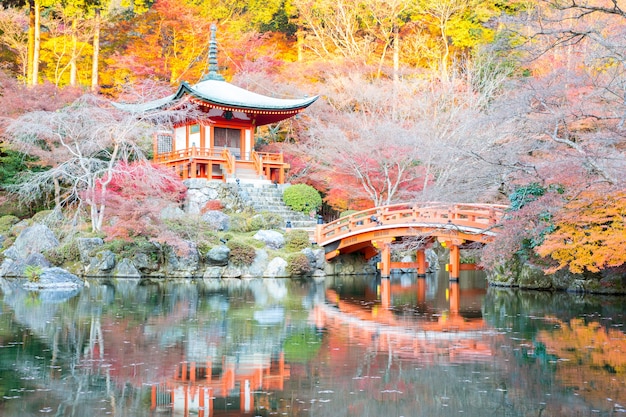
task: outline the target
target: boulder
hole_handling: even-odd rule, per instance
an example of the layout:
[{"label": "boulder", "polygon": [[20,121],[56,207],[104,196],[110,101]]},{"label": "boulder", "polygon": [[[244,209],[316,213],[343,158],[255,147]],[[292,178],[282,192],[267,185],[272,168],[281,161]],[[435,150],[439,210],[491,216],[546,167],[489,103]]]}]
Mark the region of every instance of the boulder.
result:
[{"label": "boulder", "polygon": [[170,252],[167,259],[167,263],[164,273],[170,277],[180,277],[184,278],[196,276],[200,264],[200,260],[197,247],[195,243],[191,241],[185,241],[185,247]]},{"label": "boulder", "polygon": [[48,289],[46,290],[55,289],[66,290],[69,288],[80,288],[84,286],[84,282],[75,275],[61,268],[55,267],[50,268],[44,268],[41,274],[37,280],[25,280],[23,284],[24,288],[29,290]]},{"label": "boulder", "polygon": [[186,216],[185,212],[179,207],[172,205],[171,205],[162,209],[159,216],[162,220],[173,219],[178,219],[182,218]]},{"label": "boulder", "polygon": [[269,277],[288,277],[289,273],[286,270],[288,262],[282,258],[276,257],[269,262],[262,276]]},{"label": "boulder", "polygon": [[104,244],[103,239],[99,238],[77,238],[76,242],[79,252],[81,263],[85,264],[89,263],[92,251],[97,248]]},{"label": "boulder", "polygon": [[255,252],[255,258],[252,264],[246,267],[243,272],[242,276],[249,277],[262,277],[266,269],[268,264],[269,258],[267,251],[258,248]]},{"label": "boulder", "polygon": [[324,250],[320,248],[318,249],[306,248],[300,251],[306,255],[308,259],[312,269],[324,269],[326,263]]},{"label": "boulder", "polygon": [[272,230],[260,230],[252,237],[255,239],[263,242],[268,247],[275,250],[279,249],[283,247],[285,243],[284,235],[278,231]]},{"label": "boulder", "polygon": [[131,260],[127,258],[123,258],[120,262],[118,262],[113,272],[113,276],[117,278],[141,278],[141,275]]},{"label": "boulder", "polygon": [[116,263],[116,255],[109,250],[105,250],[96,253],[94,257],[89,258],[90,260],[86,272],[87,275],[98,276],[109,273],[115,267]]},{"label": "boulder", "polygon": [[135,253],[132,258],[132,262],[137,269],[138,270],[143,273],[150,273],[158,270],[159,266],[157,261],[146,254],[141,252]]},{"label": "boulder", "polygon": [[230,226],[230,217],[226,214],[221,211],[216,210],[208,211],[201,216],[201,219],[212,227],[215,231],[225,231],[229,230]]},{"label": "boulder", "polygon": [[206,256],[206,261],[208,265],[215,266],[225,266],[228,264],[228,260],[230,252],[230,250],[226,245],[222,245],[211,248],[207,253]]},{"label": "boulder", "polygon": [[59,246],[59,241],[51,230],[47,226],[37,223],[24,229],[16,239],[13,245],[4,252],[4,256],[16,260],[24,259],[33,253],[41,253],[48,250],[53,249]]}]

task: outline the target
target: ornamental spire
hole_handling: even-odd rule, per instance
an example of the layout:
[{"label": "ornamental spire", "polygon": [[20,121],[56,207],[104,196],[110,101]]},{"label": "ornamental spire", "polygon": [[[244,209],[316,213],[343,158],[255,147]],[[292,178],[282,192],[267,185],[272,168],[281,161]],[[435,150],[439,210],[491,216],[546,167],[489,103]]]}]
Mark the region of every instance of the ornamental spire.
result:
[{"label": "ornamental spire", "polygon": [[218,71],[217,51],[218,52],[216,37],[216,25],[212,23],[211,28],[211,35],[209,45],[208,66],[209,72],[202,77],[202,81],[209,80],[213,80],[224,81],[224,78]]}]

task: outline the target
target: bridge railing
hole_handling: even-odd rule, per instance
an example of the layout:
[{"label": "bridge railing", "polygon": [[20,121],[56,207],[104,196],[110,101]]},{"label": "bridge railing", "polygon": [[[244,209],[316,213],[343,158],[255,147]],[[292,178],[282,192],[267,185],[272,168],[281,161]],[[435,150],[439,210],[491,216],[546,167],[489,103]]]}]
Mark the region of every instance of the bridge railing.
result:
[{"label": "bridge railing", "polygon": [[480,204],[451,204],[432,202],[406,203],[383,206],[361,211],[341,218],[329,223],[317,226],[315,239],[317,243],[322,246],[326,244],[337,240],[346,235],[364,231],[369,229],[389,227],[410,224],[430,225],[437,226],[452,225],[480,230],[486,230],[496,227],[508,206],[504,205]]}]

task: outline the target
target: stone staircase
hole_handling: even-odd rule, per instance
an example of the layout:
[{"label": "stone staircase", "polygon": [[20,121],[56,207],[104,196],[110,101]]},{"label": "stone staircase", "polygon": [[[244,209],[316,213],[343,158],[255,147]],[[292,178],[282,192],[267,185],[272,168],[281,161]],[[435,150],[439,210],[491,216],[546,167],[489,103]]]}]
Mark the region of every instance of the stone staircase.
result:
[{"label": "stone staircase", "polygon": [[242,199],[251,206],[258,212],[266,211],[278,214],[284,219],[285,224],[290,223],[291,227],[295,228],[314,229],[317,223],[316,219],[302,213],[293,211],[283,203],[283,191],[289,185],[282,185],[259,183],[250,183],[241,181],[238,185],[238,191]]}]

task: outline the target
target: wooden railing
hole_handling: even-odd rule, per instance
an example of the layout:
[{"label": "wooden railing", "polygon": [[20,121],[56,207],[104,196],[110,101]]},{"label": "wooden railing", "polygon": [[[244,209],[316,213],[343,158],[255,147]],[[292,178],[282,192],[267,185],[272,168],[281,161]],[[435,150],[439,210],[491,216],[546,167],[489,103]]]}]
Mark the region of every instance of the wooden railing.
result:
[{"label": "wooden railing", "polygon": [[252,150],[251,154],[251,158],[254,164],[254,167],[258,175],[263,175],[263,161],[262,156],[257,152]]},{"label": "wooden railing", "polygon": [[231,174],[235,172],[236,165],[235,164],[235,157],[228,149],[224,148],[221,152],[220,156],[224,159],[225,163],[225,166],[224,166],[226,173]]},{"label": "wooden railing", "polygon": [[348,236],[357,234],[374,229],[416,225],[429,226],[433,228],[454,226],[460,227],[480,233],[496,233],[498,224],[508,206],[502,205],[480,204],[456,204],[434,203],[412,203],[398,204],[378,207],[358,212],[341,218],[329,223],[317,226],[315,238],[318,245],[323,246]]},{"label": "wooden railing", "polygon": [[154,162],[159,163],[167,163],[198,158],[199,159],[207,159],[218,162],[224,162],[223,149],[213,148],[204,148],[192,147],[176,151],[165,153],[156,154],[153,158]]}]

